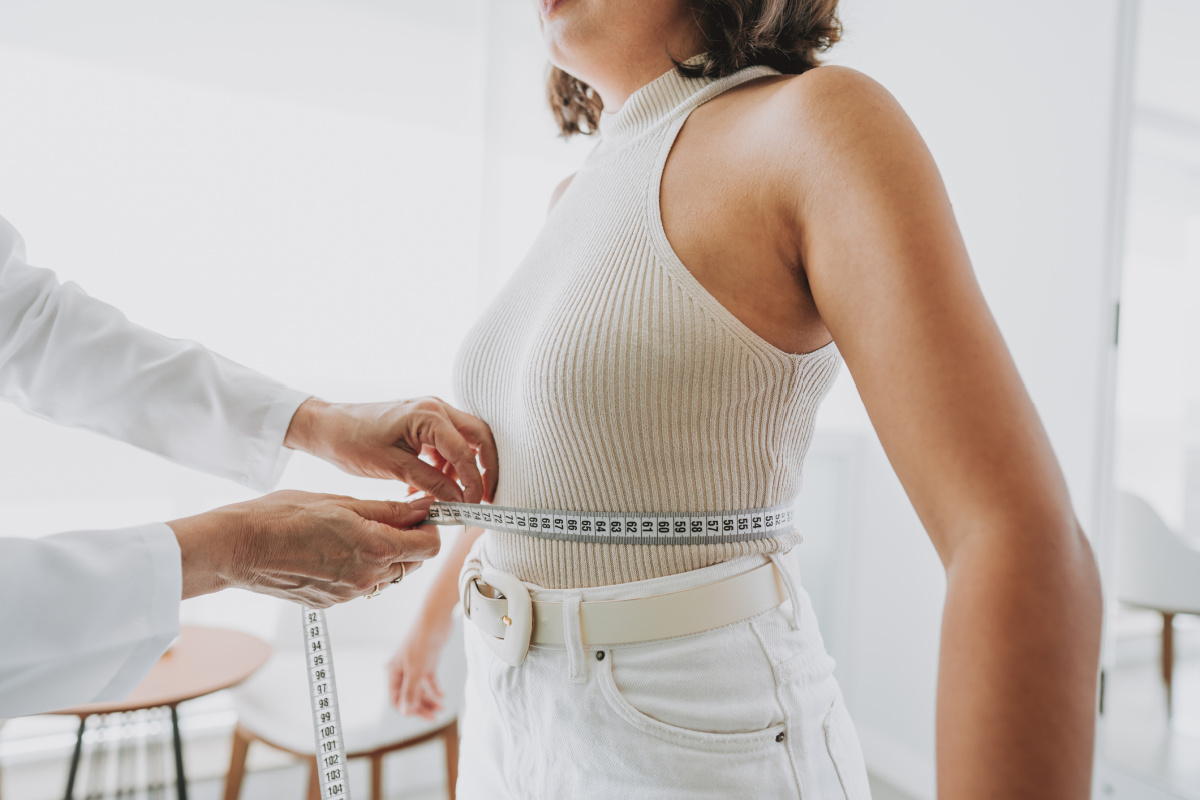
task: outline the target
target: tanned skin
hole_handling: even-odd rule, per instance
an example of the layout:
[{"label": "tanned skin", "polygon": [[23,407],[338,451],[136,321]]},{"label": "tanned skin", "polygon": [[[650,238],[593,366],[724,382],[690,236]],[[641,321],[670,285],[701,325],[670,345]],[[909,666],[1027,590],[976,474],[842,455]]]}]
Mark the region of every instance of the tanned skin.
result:
[{"label": "tanned skin", "polygon": [[[942,632],[937,704],[937,784],[942,800],[1063,800],[1089,797],[1102,601],[1095,558],[1074,514],[1062,472],[1005,343],[980,291],[938,169],[918,132],[891,94],[865,75],[843,67],[820,67],[799,76],[770,76],[735,87],[695,110],[682,128],[666,163],[659,200],[664,227],[673,249],[702,286],[761,338],[788,353],[806,353],[835,340],[885,450],[945,567],[948,580]],[[608,111],[616,111],[634,91],[704,48],[685,0],[571,0],[538,8],[551,61],[595,88]],[[439,580],[452,584],[458,566],[446,563]],[[421,708],[419,688],[405,705]]]}]

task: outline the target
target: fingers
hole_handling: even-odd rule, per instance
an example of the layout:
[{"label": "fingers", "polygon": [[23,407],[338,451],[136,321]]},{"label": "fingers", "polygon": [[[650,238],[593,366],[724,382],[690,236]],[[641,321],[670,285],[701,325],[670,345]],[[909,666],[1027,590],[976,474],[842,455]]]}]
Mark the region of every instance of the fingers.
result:
[{"label": "fingers", "polygon": [[426,519],[434,498],[428,497],[406,502],[363,500],[345,498],[340,504],[367,520],[381,523],[397,529],[406,530]]},{"label": "fingers", "polygon": [[410,713],[419,707],[421,698],[420,685],[419,681],[410,679],[406,681],[401,694],[401,709],[406,713]]},{"label": "fingers", "polygon": [[420,563],[440,552],[441,538],[436,526],[421,525],[435,499],[426,496],[409,502],[377,501],[297,493],[282,493],[245,504],[240,514],[253,510],[253,522],[232,550],[237,553],[239,573],[234,576],[234,585],[319,608],[353,599],[418,568]]},{"label": "fingers", "polygon": [[489,502],[493,501],[498,475],[498,455],[493,435],[488,425],[478,418],[447,405],[445,409],[449,419],[466,440],[477,449],[479,460],[483,467],[483,499]]},{"label": "fingers", "polygon": [[430,720],[442,708],[440,697],[435,698],[428,691],[428,682],[423,682],[415,678],[413,671],[401,665],[391,668],[389,679],[389,700],[392,707],[402,714],[419,716]]},{"label": "fingers", "polygon": [[405,561],[391,564],[388,570],[381,580],[391,582],[397,579],[403,580],[403,576],[407,576],[421,567],[423,561]]},{"label": "fingers", "polygon": [[419,567],[419,563],[435,556],[440,551],[441,537],[435,526],[421,526],[402,531],[386,528],[382,529],[391,547],[390,551],[392,555],[386,559],[390,576],[386,579],[391,580],[400,575],[400,561],[410,573]]},{"label": "fingers", "polygon": [[436,556],[440,549],[441,537],[436,527],[431,525],[411,527],[425,518],[434,498],[425,497],[411,502],[351,500],[338,503],[345,509],[358,517],[366,528],[356,550],[381,568],[377,574],[371,576],[373,582],[389,581],[400,575],[400,561],[409,564],[409,569],[416,569],[412,564]]},{"label": "fingers", "polygon": [[422,679],[407,677],[401,693],[401,698],[398,708],[402,713],[419,716],[428,719],[432,718],[443,707],[439,698],[432,694],[430,684],[433,675],[429,675]]},{"label": "fingers", "polygon": [[[462,486],[463,499],[470,503],[479,503],[484,495],[483,479],[476,464],[476,450],[468,442],[447,416],[431,418],[427,431],[422,431],[422,443],[433,444],[437,450],[453,467]],[[448,406],[444,406],[448,413],[452,409]]]},{"label": "fingers", "polygon": [[388,685],[389,703],[393,708],[399,709],[399,706],[405,673],[402,666],[394,663],[389,663],[388,667],[389,675]]},{"label": "fingers", "polygon": [[422,686],[421,704],[416,713],[426,719],[432,719],[437,713],[443,709],[442,694],[440,690],[436,685],[436,679],[431,672],[426,678]]},{"label": "fingers", "polygon": [[394,448],[393,459],[393,470],[397,476],[402,476],[409,486],[428,493],[438,500],[450,502],[462,502],[463,494],[458,485],[440,470],[421,460],[412,454],[398,448]]},{"label": "fingers", "polygon": [[421,452],[421,457],[437,469],[443,471],[448,462],[432,445],[422,445]]}]

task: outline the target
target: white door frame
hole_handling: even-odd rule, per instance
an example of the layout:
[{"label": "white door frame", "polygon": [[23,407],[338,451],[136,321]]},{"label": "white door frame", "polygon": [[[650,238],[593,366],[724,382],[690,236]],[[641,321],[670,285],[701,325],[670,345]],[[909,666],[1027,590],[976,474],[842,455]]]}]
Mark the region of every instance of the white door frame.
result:
[{"label": "white door frame", "polygon": [[[1104,590],[1106,617],[1101,663],[1101,679],[1112,671],[1115,663],[1115,634],[1106,621],[1116,609],[1115,578],[1114,474],[1115,400],[1118,359],[1119,309],[1126,228],[1131,131],[1133,123],[1133,96],[1140,0],[1119,0],[1113,98],[1107,231],[1104,265],[1105,275],[1100,332],[1099,401],[1093,517],[1094,539]],[[1183,796],[1153,781],[1151,777],[1107,759],[1105,716],[1098,713],[1093,788],[1093,800],[1182,800]],[[1100,688],[1101,705],[1104,698],[1103,681]]]}]

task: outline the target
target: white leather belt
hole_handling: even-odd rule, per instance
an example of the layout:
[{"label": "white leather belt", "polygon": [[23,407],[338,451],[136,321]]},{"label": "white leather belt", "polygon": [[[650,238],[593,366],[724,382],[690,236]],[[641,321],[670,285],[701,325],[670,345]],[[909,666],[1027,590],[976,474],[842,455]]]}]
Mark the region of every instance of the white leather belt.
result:
[{"label": "white leather belt", "polygon": [[[581,635],[583,646],[604,646],[636,643],[693,634],[736,623],[779,606],[788,595],[773,561],[738,575],[707,584],[658,595],[618,600],[582,601],[579,607]],[[485,634],[485,642],[505,662],[515,667],[523,661],[531,644],[564,645],[563,603],[532,601],[525,584],[512,575],[486,566],[481,571],[470,569],[463,574],[460,587],[465,615]]]}]

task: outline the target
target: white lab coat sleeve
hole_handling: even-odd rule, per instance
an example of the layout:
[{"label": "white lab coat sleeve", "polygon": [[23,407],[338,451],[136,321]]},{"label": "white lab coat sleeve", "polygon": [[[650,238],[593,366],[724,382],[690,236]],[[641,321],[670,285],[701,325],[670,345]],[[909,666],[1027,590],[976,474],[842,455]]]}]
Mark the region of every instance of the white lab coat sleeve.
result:
[{"label": "white lab coat sleeve", "polygon": [[119,530],[64,533],[37,539],[0,538],[0,719],[58,710],[83,703],[113,701],[123,698],[139,683],[179,633],[179,607],[182,588],[180,551],[173,531],[163,522]]},{"label": "white lab coat sleeve", "polygon": [[92,430],[160,455],[178,463],[232,479],[257,490],[268,490],[278,481],[290,452],[281,446],[293,413],[306,396],[188,341],[170,339],[131,323],[118,309],[88,296],[75,283],[60,284],[53,272],[26,264],[22,238],[8,222],[0,218],[0,396],[29,412],[65,425]]}]

